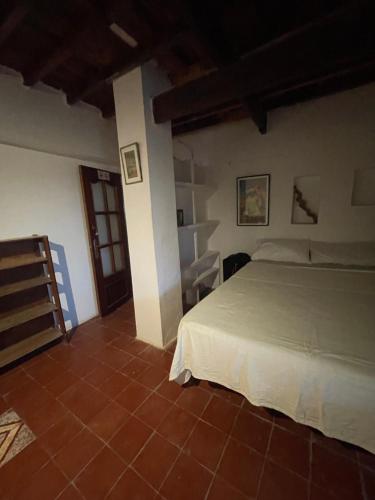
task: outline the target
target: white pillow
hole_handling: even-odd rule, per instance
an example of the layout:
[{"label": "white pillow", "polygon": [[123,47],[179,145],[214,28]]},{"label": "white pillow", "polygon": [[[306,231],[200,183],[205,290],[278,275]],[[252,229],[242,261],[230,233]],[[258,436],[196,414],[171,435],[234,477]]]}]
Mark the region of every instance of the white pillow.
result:
[{"label": "white pillow", "polygon": [[349,265],[360,266],[364,266],[368,267],[375,266],[375,242],[347,242],[339,243],[311,241],[310,246],[311,259],[312,263]]},{"label": "white pillow", "polygon": [[253,261],[263,260],[302,263],[310,263],[309,250],[309,240],[305,239],[267,239],[258,241],[258,245],[251,257]]}]

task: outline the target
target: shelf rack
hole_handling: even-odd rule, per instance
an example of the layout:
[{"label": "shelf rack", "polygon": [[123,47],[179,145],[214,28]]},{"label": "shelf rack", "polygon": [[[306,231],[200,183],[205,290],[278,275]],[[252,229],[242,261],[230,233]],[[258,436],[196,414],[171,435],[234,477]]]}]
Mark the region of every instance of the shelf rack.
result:
[{"label": "shelf rack", "polygon": [[216,220],[208,220],[206,221],[201,222],[197,223],[194,223],[178,227],[179,232],[186,231],[197,231],[200,229],[206,228],[212,226],[217,226],[220,222]]},{"label": "shelf rack", "polygon": [[34,235],[29,237],[0,241],[0,371],[4,370],[26,356],[36,352],[65,337],[66,332],[54,270],[48,237]]},{"label": "shelf rack", "polygon": [[208,240],[219,224],[219,220],[209,220],[206,216],[206,202],[214,191],[214,187],[203,182],[196,182],[199,167],[191,160],[180,161],[175,158],[176,196],[177,209],[184,209],[185,225],[178,227],[181,267],[181,281],[184,305],[190,307],[200,301],[200,287],[213,288],[220,280],[220,255],[218,251],[208,249]]}]

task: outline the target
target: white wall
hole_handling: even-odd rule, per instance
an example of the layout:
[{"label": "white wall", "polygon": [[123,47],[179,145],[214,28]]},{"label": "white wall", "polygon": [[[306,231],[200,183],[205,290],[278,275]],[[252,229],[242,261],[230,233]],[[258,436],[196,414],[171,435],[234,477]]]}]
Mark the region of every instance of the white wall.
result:
[{"label": "white wall", "polygon": [[[269,115],[269,129],[266,135],[260,135],[251,120],[245,120],[202,130],[176,138],[174,142],[175,155],[181,158],[188,156],[188,150],[179,141],[193,148],[195,160],[204,165],[211,167],[211,180],[218,188],[208,202],[208,217],[221,222],[210,240],[210,248],[221,250],[223,258],[231,253],[241,251],[251,252],[258,238],[277,237],[308,238],[327,241],[366,240],[375,239],[375,206],[351,206],[352,185],[355,168],[375,167],[375,83],[349,91],[293,106],[272,111]],[[236,176],[271,173],[270,222],[269,227],[237,227],[236,222]],[[294,176],[319,175],[321,180],[319,220],[317,225],[291,225],[291,218],[293,183]]]},{"label": "white wall", "polygon": [[96,315],[98,311],[97,307],[80,185],[79,164],[116,171],[118,162],[115,123],[102,119],[98,111],[89,107],[68,107],[60,93],[27,89],[22,86],[19,79],[12,76],[0,76],[0,240],[33,234],[47,234],[51,242],[63,246],[67,262],[77,316],[80,323]]},{"label": "white wall", "polygon": [[22,85],[22,81],[20,77],[13,75],[0,74],[0,94],[1,98],[0,117],[0,143],[13,145],[82,159],[117,165],[118,161],[116,126],[115,121],[103,119],[99,110],[89,105],[81,104],[74,106],[67,106],[64,94],[51,88],[29,88]]}]

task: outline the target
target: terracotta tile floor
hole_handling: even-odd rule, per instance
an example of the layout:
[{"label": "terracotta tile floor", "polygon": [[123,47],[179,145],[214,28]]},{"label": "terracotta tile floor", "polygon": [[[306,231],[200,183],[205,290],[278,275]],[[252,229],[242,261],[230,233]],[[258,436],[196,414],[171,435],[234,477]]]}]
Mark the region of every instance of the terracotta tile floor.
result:
[{"label": "terracotta tile floor", "polygon": [[242,500],[248,498],[262,500],[369,500],[375,499],[375,456],[322,435],[283,416],[251,405],[241,396],[218,387],[213,388],[204,380],[197,386],[182,388],[168,381],[168,371],[172,360],[173,350],[160,351],[135,339],[134,312],[130,302],[105,319],[93,320],[78,329],[69,345],[60,344],[35,357],[0,377],[0,414],[12,407],[36,435],[36,440],[0,469],[0,499],[48,500],[57,498],[61,500],[95,499],[144,500],[152,499],[181,500]]}]

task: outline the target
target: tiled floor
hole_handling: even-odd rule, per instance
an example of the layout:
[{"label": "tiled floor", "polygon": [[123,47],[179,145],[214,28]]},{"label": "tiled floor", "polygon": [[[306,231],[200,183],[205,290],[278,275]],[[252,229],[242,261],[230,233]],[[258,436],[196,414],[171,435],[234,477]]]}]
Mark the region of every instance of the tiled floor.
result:
[{"label": "tiled floor", "polygon": [[95,320],[81,327],[76,333],[70,345],[58,345],[0,377],[0,414],[12,407],[26,423],[38,438],[0,469],[0,499],[48,500],[57,498],[61,500],[92,499],[146,500],[154,498],[172,500],[242,500],[246,498],[265,500],[375,500],[375,456],[327,438],[281,415],[270,415],[266,410],[252,406],[240,395],[209,386],[206,382],[184,389],[168,381],[168,372],[172,358],[172,351],[160,351],[135,339],[134,315],[130,303],[103,320]]}]

